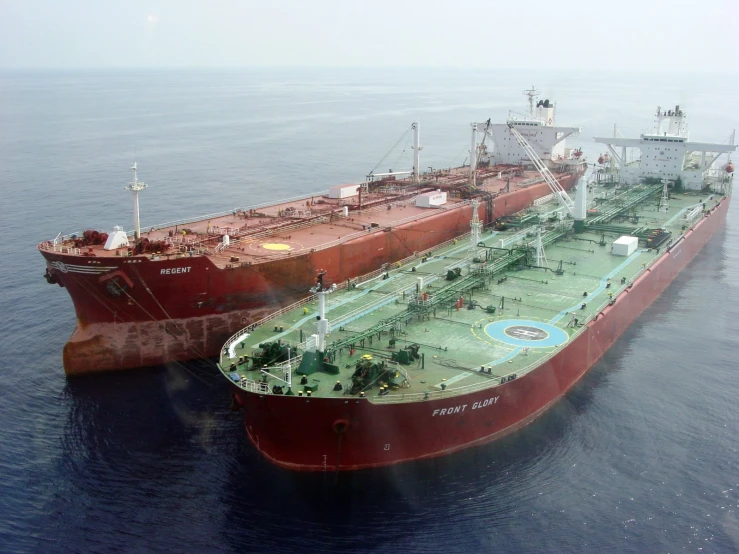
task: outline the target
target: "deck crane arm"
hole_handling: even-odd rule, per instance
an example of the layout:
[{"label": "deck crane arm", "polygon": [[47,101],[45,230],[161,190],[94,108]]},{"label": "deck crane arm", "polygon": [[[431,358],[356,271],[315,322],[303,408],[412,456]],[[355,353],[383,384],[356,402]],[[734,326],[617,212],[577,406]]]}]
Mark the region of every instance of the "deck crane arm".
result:
[{"label": "deck crane arm", "polygon": [[485,124],[483,131],[483,137],[478,147],[478,154],[476,157],[478,166],[479,165],[479,161],[482,155],[485,150],[485,146],[486,140],[490,133],[491,120],[489,117]]},{"label": "deck crane arm", "polygon": [[509,121],[508,126],[512,134],[516,139],[518,143],[524,150],[536,168],[548,184],[552,192],[562,206],[566,208],[571,216],[575,216],[575,204],[569,196],[539,157],[535,151],[521,134],[515,127],[513,123]]},{"label": "deck crane arm", "polygon": [[485,150],[485,146],[486,138],[490,133],[489,129],[491,124],[491,120],[490,118],[485,122],[485,126],[483,132],[483,137],[479,145],[475,144],[476,124],[473,124],[473,143],[472,147],[474,151],[471,150],[471,161],[470,167],[472,188],[477,188],[477,183],[476,178],[477,170],[482,154]]}]

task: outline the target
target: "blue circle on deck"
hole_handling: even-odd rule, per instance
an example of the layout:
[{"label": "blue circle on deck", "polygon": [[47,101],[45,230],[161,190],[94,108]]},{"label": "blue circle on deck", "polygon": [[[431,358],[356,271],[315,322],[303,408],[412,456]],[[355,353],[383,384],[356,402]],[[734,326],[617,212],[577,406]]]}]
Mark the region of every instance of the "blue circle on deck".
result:
[{"label": "blue circle on deck", "polygon": [[485,326],[485,332],[489,337],[509,345],[521,347],[540,348],[557,346],[567,341],[569,336],[565,331],[550,324],[528,320],[517,320],[506,320],[490,323]]}]

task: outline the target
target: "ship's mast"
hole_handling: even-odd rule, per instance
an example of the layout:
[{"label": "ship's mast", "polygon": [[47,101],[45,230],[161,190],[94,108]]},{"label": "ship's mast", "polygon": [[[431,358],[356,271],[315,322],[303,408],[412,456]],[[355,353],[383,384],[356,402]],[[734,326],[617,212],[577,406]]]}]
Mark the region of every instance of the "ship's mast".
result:
[{"label": "ship's mast", "polygon": [[538,96],[538,92],[532,84],[531,89],[524,90],[522,93],[528,97],[529,107],[529,118],[532,119],[534,118],[534,99]]},{"label": "ship's mast", "polygon": [[477,246],[481,239],[482,222],[480,221],[478,213],[479,203],[479,199],[475,198],[472,201],[473,214],[470,225],[471,229],[470,238],[470,249],[473,253],[476,250]]},{"label": "ship's mast", "polygon": [[133,196],[133,207],[134,229],[134,236],[137,241],[140,237],[140,229],[139,208],[138,193],[148,187],[145,183],[138,181],[137,176],[137,162],[134,162],[131,168],[133,172],[133,181],[126,186],[125,189],[130,190]]},{"label": "ship's mast", "polygon": [[422,148],[420,145],[420,123],[417,121],[412,124],[413,134],[413,168],[412,177],[414,183],[419,183],[420,179],[420,151]]},{"label": "ship's mast", "polygon": [[688,137],[686,117],[684,111],[680,109],[680,105],[676,105],[674,110],[662,110],[661,106],[657,106],[654,135],[662,136],[667,135]]},{"label": "ship's mast", "polygon": [[326,287],[323,282],[323,278],[327,272],[323,271],[318,274],[316,285],[310,290],[318,296],[318,319],[317,324],[318,330],[318,334],[316,342],[316,352],[325,353],[325,338],[329,331],[329,323],[325,316],[326,310],[326,296],[337,289],[335,283],[329,287]]},{"label": "ship's mast", "polygon": [[472,188],[476,188],[476,171],[479,160],[485,151],[485,142],[488,135],[491,123],[490,118],[485,122],[485,126],[483,130],[482,129],[483,137],[479,145],[477,143],[478,123],[471,123],[472,132],[471,135],[470,158],[470,181]]},{"label": "ship's mast", "polygon": [[473,189],[476,185],[476,176],[477,154],[477,126],[476,122],[471,124],[472,131],[471,136],[470,159],[470,179]]}]

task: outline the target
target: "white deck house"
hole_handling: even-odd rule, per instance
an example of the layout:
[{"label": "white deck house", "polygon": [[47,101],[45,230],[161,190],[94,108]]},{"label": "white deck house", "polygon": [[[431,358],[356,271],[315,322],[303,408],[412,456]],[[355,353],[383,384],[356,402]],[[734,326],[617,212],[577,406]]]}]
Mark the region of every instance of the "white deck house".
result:
[{"label": "white deck house", "polygon": [[[538,92],[533,88],[524,92],[529,101],[529,111],[525,117],[516,117],[511,113],[506,123],[492,124],[488,121],[480,123],[472,123],[471,167],[475,167],[479,159],[492,165],[505,164],[527,166],[531,164],[529,156],[520,145],[508,125],[512,123],[547,167],[552,168],[564,165],[574,165],[579,163],[579,153],[573,158],[571,150],[565,147],[565,139],[579,133],[580,128],[556,126],[556,105],[548,100],[539,100],[534,105]],[[482,142],[478,143],[478,135],[482,135]],[[491,143],[486,143],[487,138],[491,138]]]},{"label": "white deck house", "polygon": [[678,105],[672,110],[664,110],[657,108],[655,127],[652,133],[642,134],[637,140],[619,137],[595,137],[595,141],[606,145],[614,162],[618,165],[619,182],[626,184],[634,184],[643,178],[665,178],[669,180],[676,180],[680,178],[686,190],[700,190],[709,184],[711,178],[719,178],[724,177],[718,169],[713,169],[716,161],[723,154],[729,154],[736,150],[733,131],[728,144],[690,142],[685,115]]}]

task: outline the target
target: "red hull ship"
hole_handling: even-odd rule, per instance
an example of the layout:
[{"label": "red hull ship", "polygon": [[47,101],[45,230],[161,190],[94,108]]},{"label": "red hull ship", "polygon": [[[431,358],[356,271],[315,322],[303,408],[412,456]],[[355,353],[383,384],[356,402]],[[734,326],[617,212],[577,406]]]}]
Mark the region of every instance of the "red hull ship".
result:
[{"label": "red hull ship", "polygon": [[[573,218],[560,218],[555,209],[523,214],[514,233],[481,233],[481,210],[472,216],[469,245],[449,245],[403,267],[338,287],[325,285],[321,274],[312,299],[235,334],[222,349],[219,367],[232,384],[234,406],[242,409],[247,435],[263,456],[286,469],[310,471],[357,470],[440,456],[500,438],[531,422],[566,393],[660,294],[724,224],[730,202],[732,168],[729,161],[723,171],[709,169],[718,155],[699,168],[700,182],[683,160],[701,157],[678,128],[660,126],[654,137],[683,138],[676,179],[619,183],[618,174],[602,167],[596,175],[602,186],[587,187],[582,178],[573,203],[565,193],[559,194],[562,210]],[[703,152],[732,152],[735,146],[693,143]],[[662,118],[669,126],[684,115],[678,110]],[[648,164],[652,148],[665,149],[665,145],[646,145],[642,160]],[[308,337],[317,318],[317,334]],[[588,193],[599,200],[588,203]]]},{"label": "red hull ship", "polygon": [[440,456],[495,440],[528,424],[560,398],[596,363],[621,334],[661,293],[724,223],[729,204],[727,197],[683,239],[678,255],[668,252],[635,282],[628,292],[619,296],[614,305],[606,307],[568,347],[525,376],[490,390],[483,390],[458,399],[428,400],[422,403],[376,404],[366,399],[354,399],[340,403],[324,398],[296,399],[292,397],[272,395],[267,403],[259,395],[236,390],[237,403],[243,408],[248,436],[259,451],[272,462],[289,469],[311,471],[363,469]]},{"label": "red hull ship", "polygon": [[[316,269],[326,269],[339,281],[361,275],[423,252],[465,232],[471,213],[469,199],[474,196],[485,197],[484,223],[521,210],[550,191],[541,178],[523,168],[524,153],[508,147],[487,152],[484,140],[477,146],[470,166],[427,173],[420,173],[418,123],[414,123],[409,131],[414,139],[413,171],[369,175],[365,183],[332,187],[327,194],[309,195],[269,205],[241,208],[216,216],[139,229],[138,194],[146,186],[135,178],[128,188],[134,193],[134,232],[125,233],[118,227],[110,236],[96,230],[57,238],[37,245],[47,264],[46,281],[65,287],[74,302],[77,324],[63,352],[64,371],[69,375],[164,364],[170,361],[216,356],[223,342],[240,328],[306,296]],[[571,187],[581,167],[578,154],[564,149],[564,139],[579,129],[551,125],[555,109],[547,103],[532,106],[527,131],[537,138],[538,147],[566,190]],[[488,123],[473,125],[473,142],[478,133],[498,144],[504,126]],[[438,206],[427,200],[437,192],[446,194],[446,203]],[[415,201],[425,196],[427,204]]]}]

